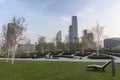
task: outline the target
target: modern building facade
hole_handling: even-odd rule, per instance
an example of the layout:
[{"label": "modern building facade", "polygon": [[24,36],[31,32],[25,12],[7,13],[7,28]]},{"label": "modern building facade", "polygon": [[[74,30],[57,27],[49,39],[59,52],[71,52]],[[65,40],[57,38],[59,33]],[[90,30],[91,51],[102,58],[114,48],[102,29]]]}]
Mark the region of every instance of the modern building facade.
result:
[{"label": "modern building facade", "polygon": [[93,49],[95,48],[94,38],[93,33],[91,30],[85,29],[83,32],[82,40],[83,44],[84,42],[88,43],[88,48]]},{"label": "modern building facade", "polygon": [[72,16],[72,25],[69,26],[69,41],[70,43],[74,43],[79,42],[78,37],[78,27],[77,16]]},{"label": "modern building facade", "polygon": [[82,42],[86,42],[93,43],[94,41],[94,39],[93,32],[90,30],[87,29],[83,31],[83,33]]},{"label": "modern building facade", "polygon": [[56,42],[61,42],[62,40],[62,33],[63,32],[59,31],[58,32],[56,35]]},{"label": "modern building facade", "polygon": [[72,44],[73,40],[73,28],[71,24],[69,27],[69,42],[71,42]]},{"label": "modern building facade", "polygon": [[28,53],[35,52],[35,44],[18,44],[18,50],[16,51],[21,52]]},{"label": "modern building facade", "polygon": [[107,38],[109,39],[105,39],[104,42],[104,48],[115,49],[120,49],[120,38]]}]

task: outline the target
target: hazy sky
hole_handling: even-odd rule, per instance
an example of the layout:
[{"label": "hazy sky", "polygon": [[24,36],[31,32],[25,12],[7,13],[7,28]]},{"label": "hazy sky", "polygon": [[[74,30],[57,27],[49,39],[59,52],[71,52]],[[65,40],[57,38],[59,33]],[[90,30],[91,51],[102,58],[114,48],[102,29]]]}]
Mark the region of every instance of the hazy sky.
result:
[{"label": "hazy sky", "polygon": [[32,43],[34,43],[40,35],[41,35],[45,36],[48,41],[50,41],[55,37],[57,32],[61,29],[63,37],[68,34],[69,25],[71,25],[71,19],[73,15],[79,16],[78,17],[78,29],[79,37],[83,36],[82,35],[82,30],[87,29],[91,29],[91,28],[96,26],[97,19],[99,22],[101,26],[106,25],[105,29],[104,30],[104,34],[109,37],[119,37],[120,35],[120,0],[0,0],[0,30],[2,30],[2,25],[8,23],[14,15],[17,16],[23,16],[26,20],[26,24],[28,24],[26,33],[25,33],[27,37],[31,39]]}]

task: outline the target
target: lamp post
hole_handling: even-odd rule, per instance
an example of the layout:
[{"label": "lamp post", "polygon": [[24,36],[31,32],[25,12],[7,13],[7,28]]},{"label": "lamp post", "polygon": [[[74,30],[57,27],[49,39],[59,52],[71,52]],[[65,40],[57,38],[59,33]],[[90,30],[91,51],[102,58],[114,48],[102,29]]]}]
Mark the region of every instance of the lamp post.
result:
[{"label": "lamp post", "polygon": [[116,76],[115,67],[115,63],[114,59],[111,59],[112,67],[112,76]]}]

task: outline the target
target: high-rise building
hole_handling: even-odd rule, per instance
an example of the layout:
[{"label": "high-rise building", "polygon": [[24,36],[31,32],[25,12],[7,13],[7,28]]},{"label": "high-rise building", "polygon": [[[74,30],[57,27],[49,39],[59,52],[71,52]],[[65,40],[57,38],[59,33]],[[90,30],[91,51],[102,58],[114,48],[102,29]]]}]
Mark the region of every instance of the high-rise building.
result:
[{"label": "high-rise building", "polygon": [[83,31],[83,35],[84,34],[82,38],[82,42],[86,42],[93,43],[94,42],[94,38],[93,33],[91,30],[87,30],[87,29]]},{"label": "high-rise building", "polygon": [[73,16],[72,19],[72,25],[69,26],[69,39],[70,43],[74,43],[79,42],[78,37],[78,29],[77,20],[77,16]]},{"label": "high-rise building", "polygon": [[88,48],[92,49],[96,49],[95,48],[96,43],[95,45],[94,40],[93,32],[91,30],[87,30],[87,29],[83,31],[82,43],[83,42],[84,44],[84,42],[88,44]]},{"label": "high-rise building", "polygon": [[62,33],[63,32],[59,31],[58,32],[56,35],[56,42],[61,42],[62,40]]},{"label": "high-rise building", "polygon": [[69,42],[73,42],[73,28],[71,24],[69,27]]}]

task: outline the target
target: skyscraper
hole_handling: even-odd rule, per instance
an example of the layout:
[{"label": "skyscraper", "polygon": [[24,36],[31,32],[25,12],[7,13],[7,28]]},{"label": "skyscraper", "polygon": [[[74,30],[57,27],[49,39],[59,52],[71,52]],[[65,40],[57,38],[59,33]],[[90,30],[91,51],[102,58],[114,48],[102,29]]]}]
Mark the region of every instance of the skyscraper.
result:
[{"label": "skyscraper", "polygon": [[94,39],[94,36],[92,31],[87,29],[86,28],[83,32],[82,41],[83,43],[87,43],[89,49],[95,49],[96,45],[95,47]]},{"label": "skyscraper", "polygon": [[77,16],[73,16],[72,19],[72,25],[69,26],[69,39],[70,43],[74,43],[79,42],[78,37],[78,29],[77,20]]},{"label": "skyscraper", "polygon": [[73,28],[71,24],[69,27],[69,42],[72,43],[73,41]]},{"label": "skyscraper", "polygon": [[93,33],[91,30],[87,30],[87,29],[83,31],[83,35],[84,34],[82,38],[82,42],[86,42],[93,43],[94,42],[94,38]]},{"label": "skyscraper", "polygon": [[56,42],[61,42],[62,40],[62,33],[63,32],[59,31],[58,32],[56,35]]}]

